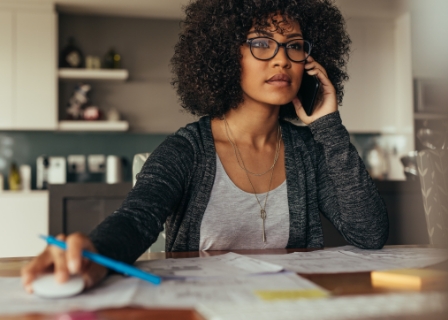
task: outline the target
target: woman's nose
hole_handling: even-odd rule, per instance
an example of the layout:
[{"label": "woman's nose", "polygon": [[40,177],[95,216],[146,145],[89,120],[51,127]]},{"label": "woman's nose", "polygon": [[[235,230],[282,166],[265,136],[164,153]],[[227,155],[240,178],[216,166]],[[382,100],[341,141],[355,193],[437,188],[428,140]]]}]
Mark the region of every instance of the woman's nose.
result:
[{"label": "woman's nose", "polygon": [[288,57],[286,53],[286,48],[283,46],[279,46],[279,48],[276,54],[272,59],[272,61],[274,64],[275,65],[279,65],[283,67],[286,67],[291,65],[291,61]]}]

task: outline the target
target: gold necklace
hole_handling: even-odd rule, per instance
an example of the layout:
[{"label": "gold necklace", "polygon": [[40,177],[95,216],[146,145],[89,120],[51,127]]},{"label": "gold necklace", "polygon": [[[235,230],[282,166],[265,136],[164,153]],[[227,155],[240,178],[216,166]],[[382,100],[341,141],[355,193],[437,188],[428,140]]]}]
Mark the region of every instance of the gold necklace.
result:
[{"label": "gold necklace", "polygon": [[236,144],[236,141],[235,143],[230,139],[229,134],[229,130],[234,140],[235,140],[229,126],[227,121],[226,120],[225,115],[224,117],[226,134],[229,142],[232,146],[234,150],[235,156],[237,160],[237,162],[241,169],[245,171],[245,172],[255,176],[261,176],[267,173],[273,169],[279,157],[279,153],[282,136],[280,126],[278,126],[277,135],[277,143],[276,150],[274,158],[274,161],[271,167],[264,172],[260,173],[256,173],[249,171],[243,164],[242,166],[243,159],[241,154]]},{"label": "gold necklace", "polygon": [[[246,168],[242,157],[241,156],[242,165],[248,179],[252,188],[258,204],[259,204],[260,208],[260,217],[262,220],[263,233],[262,236],[263,242],[266,243],[265,221],[267,217],[266,208],[267,201],[269,194],[273,176],[275,164],[276,164],[276,160],[273,165],[268,171],[271,170],[271,174],[268,189],[268,191],[265,198],[264,205],[262,206],[260,201],[257,196],[256,191],[252,182],[249,176],[249,172]],[[228,128],[231,134],[231,130],[225,118],[224,116],[224,118],[225,122],[227,126],[226,126],[226,134],[230,144],[234,145],[231,140],[229,134],[228,130],[227,132],[227,128],[228,126]],[[280,138],[277,144],[276,156],[278,159],[279,148],[281,139]],[[238,151],[239,155],[241,153],[240,152],[235,142],[235,146]],[[237,156],[237,160],[238,162],[238,158]]]}]

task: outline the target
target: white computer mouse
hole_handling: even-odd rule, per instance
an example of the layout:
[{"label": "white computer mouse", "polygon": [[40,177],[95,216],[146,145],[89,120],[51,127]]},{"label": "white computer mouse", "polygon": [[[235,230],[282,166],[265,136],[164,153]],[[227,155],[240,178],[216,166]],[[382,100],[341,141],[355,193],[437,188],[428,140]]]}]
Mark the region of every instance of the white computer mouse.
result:
[{"label": "white computer mouse", "polygon": [[84,288],[84,281],[82,277],[78,275],[72,276],[70,278],[67,282],[62,283],[58,283],[55,278],[54,274],[47,274],[41,276],[33,281],[32,286],[34,294],[40,297],[45,298],[64,298],[73,296],[78,294],[82,292]]}]

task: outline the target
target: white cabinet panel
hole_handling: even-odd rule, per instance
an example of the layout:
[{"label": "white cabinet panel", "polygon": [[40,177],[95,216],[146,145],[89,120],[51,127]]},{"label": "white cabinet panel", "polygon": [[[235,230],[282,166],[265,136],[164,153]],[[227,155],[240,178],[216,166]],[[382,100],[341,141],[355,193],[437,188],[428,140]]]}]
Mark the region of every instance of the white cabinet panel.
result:
[{"label": "white cabinet panel", "polygon": [[0,13],[0,129],[11,129],[13,122],[13,11],[3,10]]},{"label": "white cabinet panel", "polygon": [[27,193],[21,192],[6,192],[0,193],[0,258],[5,257],[35,256],[41,252],[45,247],[46,243],[38,238],[38,234],[48,234],[49,216],[49,196],[48,191],[35,191]]},{"label": "white cabinet panel", "polygon": [[404,14],[394,19],[353,18],[347,21],[348,31],[352,39],[352,50],[348,66],[348,71],[350,78],[345,87],[345,95],[343,105],[340,110],[344,123],[349,131],[358,133],[367,132],[376,132],[386,134],[402,134],[411,135],[413,128],[413,101],[411,51],[411,41],[410,36],[411,24],[409,14]]},{"label": "white cabinet panel", "polygon": [[351,55],[348,66],[348,71],[350,78],[345,87],[345,95],[343,105],[340,109],[344,123],[349,131],[356,132],[382,132],[390,123],[388,115],[395,107],[395,72],[394,27],[393,20],[389,21],[369,19],[350,19],[348,23],[348,30],[353,42]]},{"label": "white cabinet panel", "polygon": [[16,24],[16,82],[15,95],[16,99],[15,118],[15,129],[40,130],[54,130],[57,126],[57,71],[56,64],[57,60],[56,55],[56,14],[53,12],[29,11],[17,11]]}]

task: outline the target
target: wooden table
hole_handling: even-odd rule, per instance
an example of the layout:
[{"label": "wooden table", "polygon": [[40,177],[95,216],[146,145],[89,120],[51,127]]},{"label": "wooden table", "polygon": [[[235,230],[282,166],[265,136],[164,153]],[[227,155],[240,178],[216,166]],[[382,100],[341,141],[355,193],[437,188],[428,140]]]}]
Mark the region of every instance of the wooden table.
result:
[{"label": "wooden table", "polygon": [[[372,287],[370,280],[370,272],[359,272],[355,273],[323,274],[301,274],[301,276],[310,280],[320,286],[330,291],[333,296],[344,296],[362,294],[375,294],[395,291],[390,289],[381,289]],[[101,310],[97,312],[98,318],[115,320],[122,319],[138,319],[189,320],[204,320],[196,311],[187,309],[183,310],[152,309],[134,308],[128,307],[124,308]],[[4,258],[0,259],[0,277],[16,277],[20,275],[20,268],[33,258]],[[207,251],[207,252],[149,253],[147,258],[152,259],[183,258],[203,257],[224,254],[229,251]],[[237,250],[232,252],[243,254],[283,254],[297,252],[304,252],[315,251],[312,249],[276,249],[274,250]],[[32,320],[44,319],[46,316],[34,314],[35,315],[27,315],[10,317],[0,316],[0,320],[11,319],[17,320],[21,319]],[[445,262],[431,267],[433,268],[448,270],[448,261]],[[388,246],[389,248],[418,247],[430,247],[432,246],[419,245],[417,246]],[[425,316],[425,319],[439,319],[441,315],[434,315],[432,316]],[[440,290],[440,288],[428,288],[429,291],[436,290]]]}]

